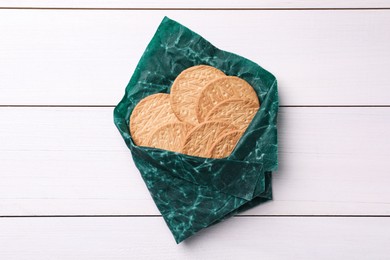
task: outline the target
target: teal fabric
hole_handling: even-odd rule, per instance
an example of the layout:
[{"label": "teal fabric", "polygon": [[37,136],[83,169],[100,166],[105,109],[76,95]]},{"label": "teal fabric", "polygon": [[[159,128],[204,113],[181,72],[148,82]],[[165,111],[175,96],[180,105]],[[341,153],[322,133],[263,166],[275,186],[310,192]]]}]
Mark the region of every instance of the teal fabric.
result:
[{"label": "teal fabric", "polygon": [[[219,222],[228,217],[248,209],[272,198],[271,172],[277,169],[277,132],[276,125],[278,106],[277,81],[273,75],[255,63],[238,55],[220,50],[196,33],[165,16],[141,58],[127,87],[123,98],[114,110],[114,122],[132,154],[133,159],[143,178],[148,189],[177,243],[179,243],[202,229]],[[145,97],[157,93],[169,93],[171,85],[178,74],[186,68],[202,64],[209,65],[219,69],[227,75],[240,77],[253,86],[258,95],[261,105],[260,109],[230,156],[224,159],[210,159],[191,156],[159,149],[137,146],[133,143],[129,130],[129,118],[136,104]]]}]

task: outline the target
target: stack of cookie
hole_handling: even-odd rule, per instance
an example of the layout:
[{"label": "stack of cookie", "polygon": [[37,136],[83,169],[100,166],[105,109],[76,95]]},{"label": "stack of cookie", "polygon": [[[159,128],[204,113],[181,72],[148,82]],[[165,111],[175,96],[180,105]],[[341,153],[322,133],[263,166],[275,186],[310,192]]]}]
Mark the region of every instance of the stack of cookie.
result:
[{"label": "stack of cookie", "polygon": [[146,97],[137,104],[130,117],[130,131],[135,145],[158,148],[200,157],[213,158],[223,158],[229,156],[257,112],[260,104],[256,92],[248,83],[239,77],[227,76],[221,71],[211,66],[201,65],[187,68],[179,74],[172,85],[170,94],[159,93]]}]

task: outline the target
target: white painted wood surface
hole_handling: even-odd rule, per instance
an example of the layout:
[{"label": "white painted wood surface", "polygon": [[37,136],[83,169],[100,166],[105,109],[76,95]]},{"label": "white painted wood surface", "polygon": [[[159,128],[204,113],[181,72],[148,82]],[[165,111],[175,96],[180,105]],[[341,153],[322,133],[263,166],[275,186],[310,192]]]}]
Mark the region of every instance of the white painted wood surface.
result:
[{"label": "white painted wood surface", "polygon": [[171,238],[169,232],[161,217],[147,218],[106,218],[26,218],[0,219],[0,244],[3,250],[0,250],[0,258],[9,260],[32,259],[144,259],[314,259],[318,260],[339,259],[365,259],[387,260],[389,255],[388,246],[390,242],[390,218],[303,218],[257,217],[253,218],[235,217],[201,232],[178,246]]},{"label": "white painted wood surface", "polygon": [[[202,1],[132,1],[114,0],[50,1],[0,0],[0,259],[285,259],[388,259],[390,255],[390,169],[389,155],[390,147],[390,33],[390,1],[281,0],[273,1]],[[180,245],[176,245],[150,196],[112,120],[112,108],[121,99],[126,85],[142,53],[164,15],[175,19],[199,33],[218,47],[252,59],[275,74],[278,79],[281,106],[279,117],[280,169],[274,176],[274,200],[259,206],[202,232]]]},{"label": "white painted wood surface", "polygon": [[0,43],[0,105],[114,105],[120,100],[133,70],[161,20],[166,15],[181,22],[202,35],[220,48],[231,51],[253,60],[272,72],[277,77],[281,89],[280,100],[282,105],[390,105],[389,74],[390,60],[390,10],[350,11],[195,11],[146,11],[24,10],[0,10]]},{"label": "white painted wood surface", "polygon": [[287,1],[289,0],[275,0],[271,1],[267,0],[243,0],[239,1],[229,0],[216,0],[212,1],[202,0],[192,1],[168,0],[145,0],[141,1],[133,0],[80,0],[76,1],[62,0],[41,0],[37,1],[25,0],[0,0],[0,7],[37,8],[187,8],[212,8],[216,9],[227,8],[260,8],[269,9],[314,8],[390,8],[390,0],[372,0],[368,1],[364,0],[345,0],[341,1],[335,0],[323,0],[319,1],[305,0]]},{"label": "white painted wood surface", "polygon": [[[0,170],[2,178],[0,185],[0,215],[134,215],[154,215],[159,214],[138,172],[133,163],[129,152],[112,121],[112,108],[4,108],[0,109],[0,136],[2,137],[0,149]],[[278,119],[280,156],[280,169],[274,176],[274,201],[255,208],[244,213],[252,215],[390,215],[390,162],[387,158],[390,145],[390,139],[386,137],[390,131],[390,108],[281,108]]]}]

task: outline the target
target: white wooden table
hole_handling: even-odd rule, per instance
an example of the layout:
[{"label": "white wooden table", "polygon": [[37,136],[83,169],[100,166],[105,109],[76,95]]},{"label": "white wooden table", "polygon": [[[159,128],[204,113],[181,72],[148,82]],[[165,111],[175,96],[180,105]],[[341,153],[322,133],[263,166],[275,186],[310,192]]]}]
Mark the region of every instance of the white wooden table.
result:
[{"label": "white wooden table", "polygon": [[[232,1],[135,1],[115,0],[52,1],[2,0],[0,7],[0,259],[390,259],[390,0],[362,1],[310,0],[290,1]],[[274,176],[274,200],[257,207],[201,232],[180,245],[176,245],[133,163],[129,152],[113,123],[112,113],[138,61],[160,22],[165,14],[191,28],[222,49],[237,53],[258,63],[276,75],[279,82],[280,103],[279,126],[280,169]]]}]

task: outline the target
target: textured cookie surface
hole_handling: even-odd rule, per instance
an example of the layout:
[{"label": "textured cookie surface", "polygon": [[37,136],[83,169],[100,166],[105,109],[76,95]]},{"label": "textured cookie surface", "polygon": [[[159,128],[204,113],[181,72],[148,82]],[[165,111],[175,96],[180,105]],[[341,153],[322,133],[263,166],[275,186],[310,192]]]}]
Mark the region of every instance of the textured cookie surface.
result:
[{"label": "textured cookie surface", "polygon": [[179,122],[179,121],[173,112],[170,105],[170,98],[168,94],[158,93],[149,96],[143,99],[137,104],[132,113],[130,119],[130,132],[133,140],[136,145],[142,146],[146,145],[150,134],[156,130],[161,124]]},{"label": "textured cookie surface", "polygon": [[187,122],[194,125],[198,124],[195,108],[199,95],[202,89],[210,82],[215,79],[226,76],[223,72],[213,67],[205,65],[197,65],[189,68],[181,72],[174,81],[171,88],[170,92],[171,96],[171,103],[172,109],[178,118],[182,121]]},{"label": "textured cookie surface", "polygon": [[232,76],[229,76],[221,78],[215,79],[204,87],[199,95],[197,102],[195,106],[196,111],[196,115],[199,122],[202,122],[206,120],[206,117],[210,110],[223,101],[229,99],[239,99],[251,101],[259,106],[259,102],[257,94],[251,85],[244,80],[238,77]]},{"label": "textured cookie surface", "polygon": [[203,157],[208,157],[208,153],[212,146],[215,140],[220,136],[224,134],[238,129],[226,122],[214,121],[209,121],[201,124],[192,129],[187,136],[183,145],[182,153],[194,156]]},{"label": "textured cookie surface", "polygon": [[206,121],[222,121],[227,122],[235,126],[239,130],[245,130],[249,125],[259,108],[258,104],[252,102],[248,100],[234,99],[230,99],[224,101],[220,103],[212,109],[206,117]]},{"label": "textured cookie surface", "polygon": [[239,130],[237,131],[233,131],[221,136],[216,140],[211,148],[208,153],[208,157],[215,158],[222,158],[227,157],[231,154],[244,132]]},{"label": "textured cookie surface", "polygon": [[181,148],[189,131],[194,127],[188,123],[180,122],[177,123],[171,123],[165,124],[156,129],[150,136],[146,146],[173,151],[176,152],[181,152]]}]

